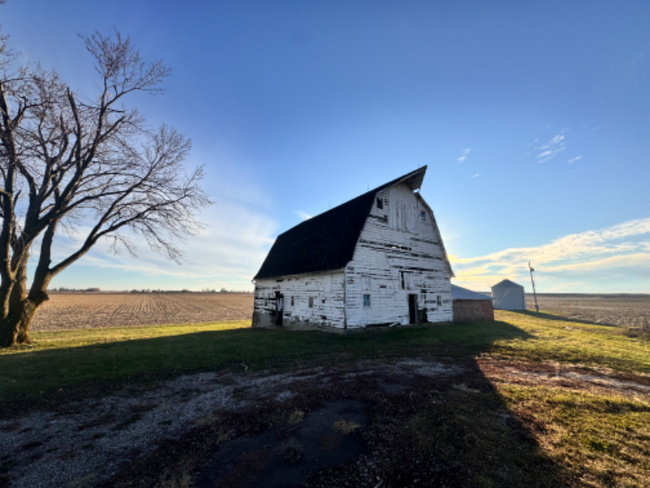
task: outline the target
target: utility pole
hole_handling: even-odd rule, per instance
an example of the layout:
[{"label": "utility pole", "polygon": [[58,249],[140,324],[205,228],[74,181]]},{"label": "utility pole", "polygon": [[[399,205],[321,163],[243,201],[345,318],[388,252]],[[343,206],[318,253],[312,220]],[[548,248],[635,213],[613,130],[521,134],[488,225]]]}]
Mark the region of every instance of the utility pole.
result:
[{"label": "utility pole", "polygon": [[531,281],[534,295],[534,297],[536,312],[539,313],[539,308],[537,300],[535,286],[533,274],[534,272],[534,268],[532,268],[530,262],[528,263],[531,277]]}]

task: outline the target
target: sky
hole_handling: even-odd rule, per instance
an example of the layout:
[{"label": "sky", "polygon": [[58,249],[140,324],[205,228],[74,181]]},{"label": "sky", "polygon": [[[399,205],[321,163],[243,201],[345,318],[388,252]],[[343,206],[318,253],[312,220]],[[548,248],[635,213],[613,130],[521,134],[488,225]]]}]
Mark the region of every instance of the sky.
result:
[{"label": "sky", "polygon": [[[646,1],[386,1],[154,1],[10,0],[0,8],[0,24],[20,62],[40,62],[85,95],[97,93],[98,86],[91,58],[77,34],[121,32],[128,35],[146,60],[162,60],[172,71],[162,96],[139,95],[131,99],[153,128],[166,123],[193,140],[187,168],[205,165],[204,188],[215,204],[200,213],[206,228],[181,245],[187,257],[181,265],[163,259],[135,235],[138,258],[124,251],[114,256],[105,242],[53,280],[50,287],[121,289],[253,289],[252,279],[277,235],[307,219],[422,166],[428,166],[421,193],[434,212],[459,285],[482,291],[506,277],[530,288],[528,261],[534,266],[538,292],[650,293],[650,3]],[[55,256],[64,257],[80,243],[64,236],[56,241]]]}]

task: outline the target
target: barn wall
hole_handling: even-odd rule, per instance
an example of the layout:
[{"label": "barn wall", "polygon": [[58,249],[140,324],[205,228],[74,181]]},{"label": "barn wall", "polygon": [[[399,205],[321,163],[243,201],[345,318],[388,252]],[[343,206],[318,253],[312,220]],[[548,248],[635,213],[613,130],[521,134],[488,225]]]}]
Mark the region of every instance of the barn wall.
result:
[{"label": "barn wall", "polygon": [[[415,294],[418,298],[419,320],[430,322],[447,322],[452,320],[452,306],[450,277],[446,264],[433,214],[407,185],[399,185],[379,193],[383,208],[379,208],[376,200],[364,226],[352,260],[346,268],[347,328],[357,328],[372,324],[409,324],[408,295]],[[370,295],[370,300],[364,306],[364,295]],[[403,287],[401,272],[406,273]],[[421,212],[425,212],[425,220],[421,220]]]},{"label": "barn wall", "polygon": [[[344,329],[344,272],[336,272],[290,277],[285,277],[278,279],[262,279],[256,281],[254,300],[253,327],[269,327],[275,325],[276,315],[276,291],[284,295],[284,327],[291,329],[305,329],[326,327],[338,329]],[[312,306],[309,305],[312,297]]]},{"label": "barn wall", "polygon": [[453,322],[480,321],[494,321],[494,310],[491,300],[453,300]]}]

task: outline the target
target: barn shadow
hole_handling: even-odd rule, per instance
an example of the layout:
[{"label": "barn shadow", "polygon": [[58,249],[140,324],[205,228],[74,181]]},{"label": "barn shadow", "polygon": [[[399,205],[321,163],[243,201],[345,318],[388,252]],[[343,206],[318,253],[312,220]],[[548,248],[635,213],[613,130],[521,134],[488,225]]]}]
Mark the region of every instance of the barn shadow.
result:
[{"label": "barn shadow", "polygon": [[[62,351],[42,351],[29,354],[30,367],[46,376],[53,375],[61,384],[78,382],[65,389],[71,400],[119,387],[140,387],[152,379],[162,379],[198,371],[228,369],[245,377],[269,369],[295,373],[296,378],[276,391],[263,391],[254,388],[241,393],[249,403],[236,412],[221,413],[220,429],[237,433],[227,442],[219,441],[213,425],[189,426],[185,437],[164,441],[156,451],[125,466],[104,486],[134,486],[142,483],[154,485],[160,473],[186,472],[191,465],[195,486],[305,486],[341,486],[354,479],[354,486],[414,486],[519,486],[542,487],[561,486],[567,475],[539,447],[529,423],[515,416],[475,359],[490,350],[496,340],[528,340],[534,336],[504,321],[397,328],[349,336],[309,332],[270,331],[246,329],[204,332],[81,347]],[[28,355],[0,356],[0,366],[5,371],[18,371]],[[290,459],[282,449],[293,437],[300,446],[301,454]],[[359,425],[346,433],[334,427],[337,422],[351,422]],[[81,372],[86,378],[102,378],[102,371],[114,377],[90,382],[76,377]],[[303,418],[293,426],[289,416],[302,411]],[[308,372],[316,370],[318,377],[309,377]],[[58,392],[39,396],[54,398]]]}]

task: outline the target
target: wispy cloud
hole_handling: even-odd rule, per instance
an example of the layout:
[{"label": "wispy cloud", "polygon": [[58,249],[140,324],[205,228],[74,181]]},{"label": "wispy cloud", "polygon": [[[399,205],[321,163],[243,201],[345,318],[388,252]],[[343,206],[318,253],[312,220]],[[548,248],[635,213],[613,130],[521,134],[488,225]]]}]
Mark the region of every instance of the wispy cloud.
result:
[{"label": "wispy cloud", "polygon": [[472,176],[472,178],[476,178],[480,176],[480,174],[475,174]]},{"label": "wispy cloud", "polygon": [[467,148],[463,150],[461,155],[458,159],[457,157],[457,162],[461,162],[460,163],[464,162],[467,158],[471,150],[471,148]]},{"label": "wispy cloud", "polygon": [[565,136],[561,134],[558,134],[551,139],[544,145],[534,148],[539,151],[541,151],[537,155],[538,163],[544,163],[556,157],[558,153],[559,153],[565,150]]},{"label": "wispy cloud", "polygon": [[[170,289],[201,289],[205,288],[252,289],[251,279],[256,273],[274,241],[274,235],[277,229],[277,222],[233,202],[222,202],[219,206],[219,212],[207,211],[202,219],[208,226],[197,235],[188,237],[187,242],[179,246],[185,254],[185,258],[180,266],[151,250],[141,235],[128,235],[137,252],[138,257],[133,257],[124,249],[117,256],[112,252],[109,241],[101,241],[86,255],[54,279],[52,287],[65,286],[69,287],[98,286],[104,289],[155,288]],[[62,237],[55,242],[53,261],[57,262],[76,250],[83,241]],[[79,227],[77,235],[81,238],[90,228]],[[34,245],[34,253],[37,257],[38,247]]]},{"label": "wispy cloud", "polygon": [[646,236],[650,237],[650,217],[631,221],[601,229],[568,235],[536,247],[512,248],[482,256],[467,258],[453,257],[452,261],[458,282],[485,288],[505,278],[524,280],[528,278],[527,262],[532,262],[539,273],[566,279],[575,272],[588,273],[596,273],[623,267],[636,272],[640,269],[650,273],[650,244]]},{"label": "wispy cloud", "polygon": [[308,220],[312,218],[312,215],[300,210],[294,211],[295,215],[296,214],[304,221]]},{"label": "wispy cloud", "polygon": [[578,156],[573,158],[572,158],[568,160],[568,164],[572,164],[574,162],[579,160],[583,158],[583,156]]}]

